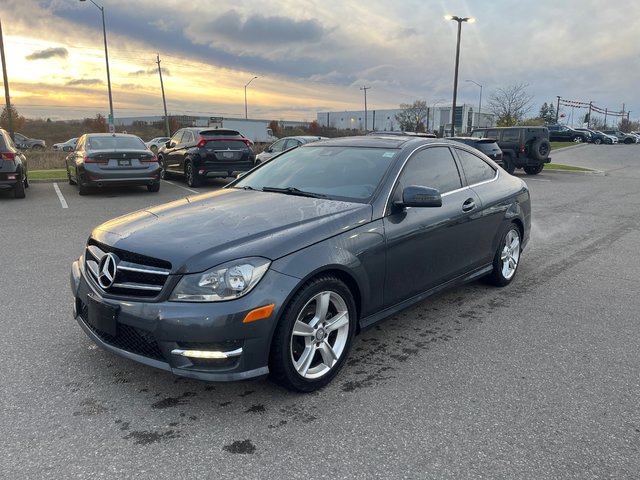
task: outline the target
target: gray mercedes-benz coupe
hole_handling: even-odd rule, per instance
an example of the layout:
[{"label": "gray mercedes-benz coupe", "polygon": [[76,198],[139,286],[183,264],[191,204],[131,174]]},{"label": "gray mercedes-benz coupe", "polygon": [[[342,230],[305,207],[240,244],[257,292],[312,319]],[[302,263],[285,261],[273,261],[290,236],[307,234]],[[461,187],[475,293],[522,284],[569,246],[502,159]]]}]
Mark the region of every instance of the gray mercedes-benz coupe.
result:
[{"label": "gray mercedes-benz coupe", "polygon": [[231,381],[268,375],[291,390],[312,391],[324,386],[344,367],[355,333],[449,286],[482,278],[503,287],[513,280],[530,233],[530,196],[525,182],[507,173],[480,152],[460,143],[437,139],[368,136],[335,139],[308,144],[286,152],[257,167],[220,190],[191,197],[125,215],[93,229],[82,256],[71,267],[71,287],[74,298],[74,316],[87,335],[102,348],[138,362],[173,372],[177,375],[209,381]]}]

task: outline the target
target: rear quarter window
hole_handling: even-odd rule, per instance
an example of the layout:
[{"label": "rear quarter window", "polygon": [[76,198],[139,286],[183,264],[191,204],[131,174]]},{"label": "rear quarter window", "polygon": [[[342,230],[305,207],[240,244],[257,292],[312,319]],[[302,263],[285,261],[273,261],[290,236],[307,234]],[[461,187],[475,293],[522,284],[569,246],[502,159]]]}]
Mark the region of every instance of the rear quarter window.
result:
[{"label": "rear quarter window", "polygon": [[496,173],[495,169],[481,158],[465,150],[455,148],[463,169],[468,185],[472,185],[491,180],[495,177]]}]

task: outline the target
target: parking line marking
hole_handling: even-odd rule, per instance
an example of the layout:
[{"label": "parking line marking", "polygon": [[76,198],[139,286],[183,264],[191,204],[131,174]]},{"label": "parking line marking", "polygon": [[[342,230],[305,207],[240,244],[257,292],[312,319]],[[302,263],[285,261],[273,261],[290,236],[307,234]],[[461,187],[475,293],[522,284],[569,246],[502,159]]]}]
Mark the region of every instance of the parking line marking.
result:
[{"label": "parking line marking", "polygon": [[202,193],[202,192],[190,189],[178,184],[176,184],[170,181],[164,180],[163,181],[165,182],[179,188],[183,189],[192,193],[197,194]]},{"label": "parking line marking", "polygon": [[58,184],[54,182],[53,185],[60,202],[63,209],[67,209],[68,205],[61,191],[58,186]]}]

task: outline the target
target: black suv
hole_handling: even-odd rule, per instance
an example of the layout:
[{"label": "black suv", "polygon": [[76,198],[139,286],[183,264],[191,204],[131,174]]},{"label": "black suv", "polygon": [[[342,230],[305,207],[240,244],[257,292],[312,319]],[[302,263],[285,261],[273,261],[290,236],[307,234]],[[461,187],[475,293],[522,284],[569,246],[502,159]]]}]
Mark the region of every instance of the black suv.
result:
[{"label": "black suv", "polygon": [[447,139],[466,144],[480,151],[504,168],[503,161],[503,153],[499,147],[495,139],[491,138],[461,137],[448,137]]},{"label": "black suv", "polygon": [[177,131],[166,144],[158,150],[158,159],[162,168],[161,173],[163,179],[169,174],[184,175],[189,186],[197,188],[206,178],[221,178],[234,176],[238,173],[247,171],[255,166],[255,154],[252,148],[252,141],[235,130],[220,128],[208,128],[188,127]]},{"label": "black suv", "polygon": [[549,132],[546,127],[518,126],[514,127],[503,127],[477,128],[472,131],[471,136],[478,138],[494,138],[503,153],[503,169],[512,174],[516,168],[522,168],[527,174],[534,175],[542,171],[545,163],[549,163],[551,159],[549,155],[550,151]]},{"label": "black suv", "polygon": [[16,146],[9,135],[5,130],[0,128],[0,190],[6,190],[13,189],[15,198],[25,198],[25,188],[29,187],[27,165],[25,156]]},{"label": "black suv", "polygon": [[579,131],[564,125],[548,125],[547,127],[549,131],[549,141],[570,141],[578,143],[587,142],[591,142],[591,133],[583,131]]}]

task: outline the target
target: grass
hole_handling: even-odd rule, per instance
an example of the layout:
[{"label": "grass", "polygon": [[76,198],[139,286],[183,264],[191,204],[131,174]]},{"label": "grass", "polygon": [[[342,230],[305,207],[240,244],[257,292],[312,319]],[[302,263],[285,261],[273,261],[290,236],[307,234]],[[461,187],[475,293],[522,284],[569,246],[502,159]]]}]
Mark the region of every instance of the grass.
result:
[{"label": "grass", "polygon": [[48,169],[44,170],[29,170],[29,180],[66,180],[67,176],[65,169]]},{"label": "grass", "polygon": [[593,170],[591,169],[580,167],[573,166],[558,164],[550,163],[544,165],[544,170],[556,170],[573,171],[588,172]]}]

